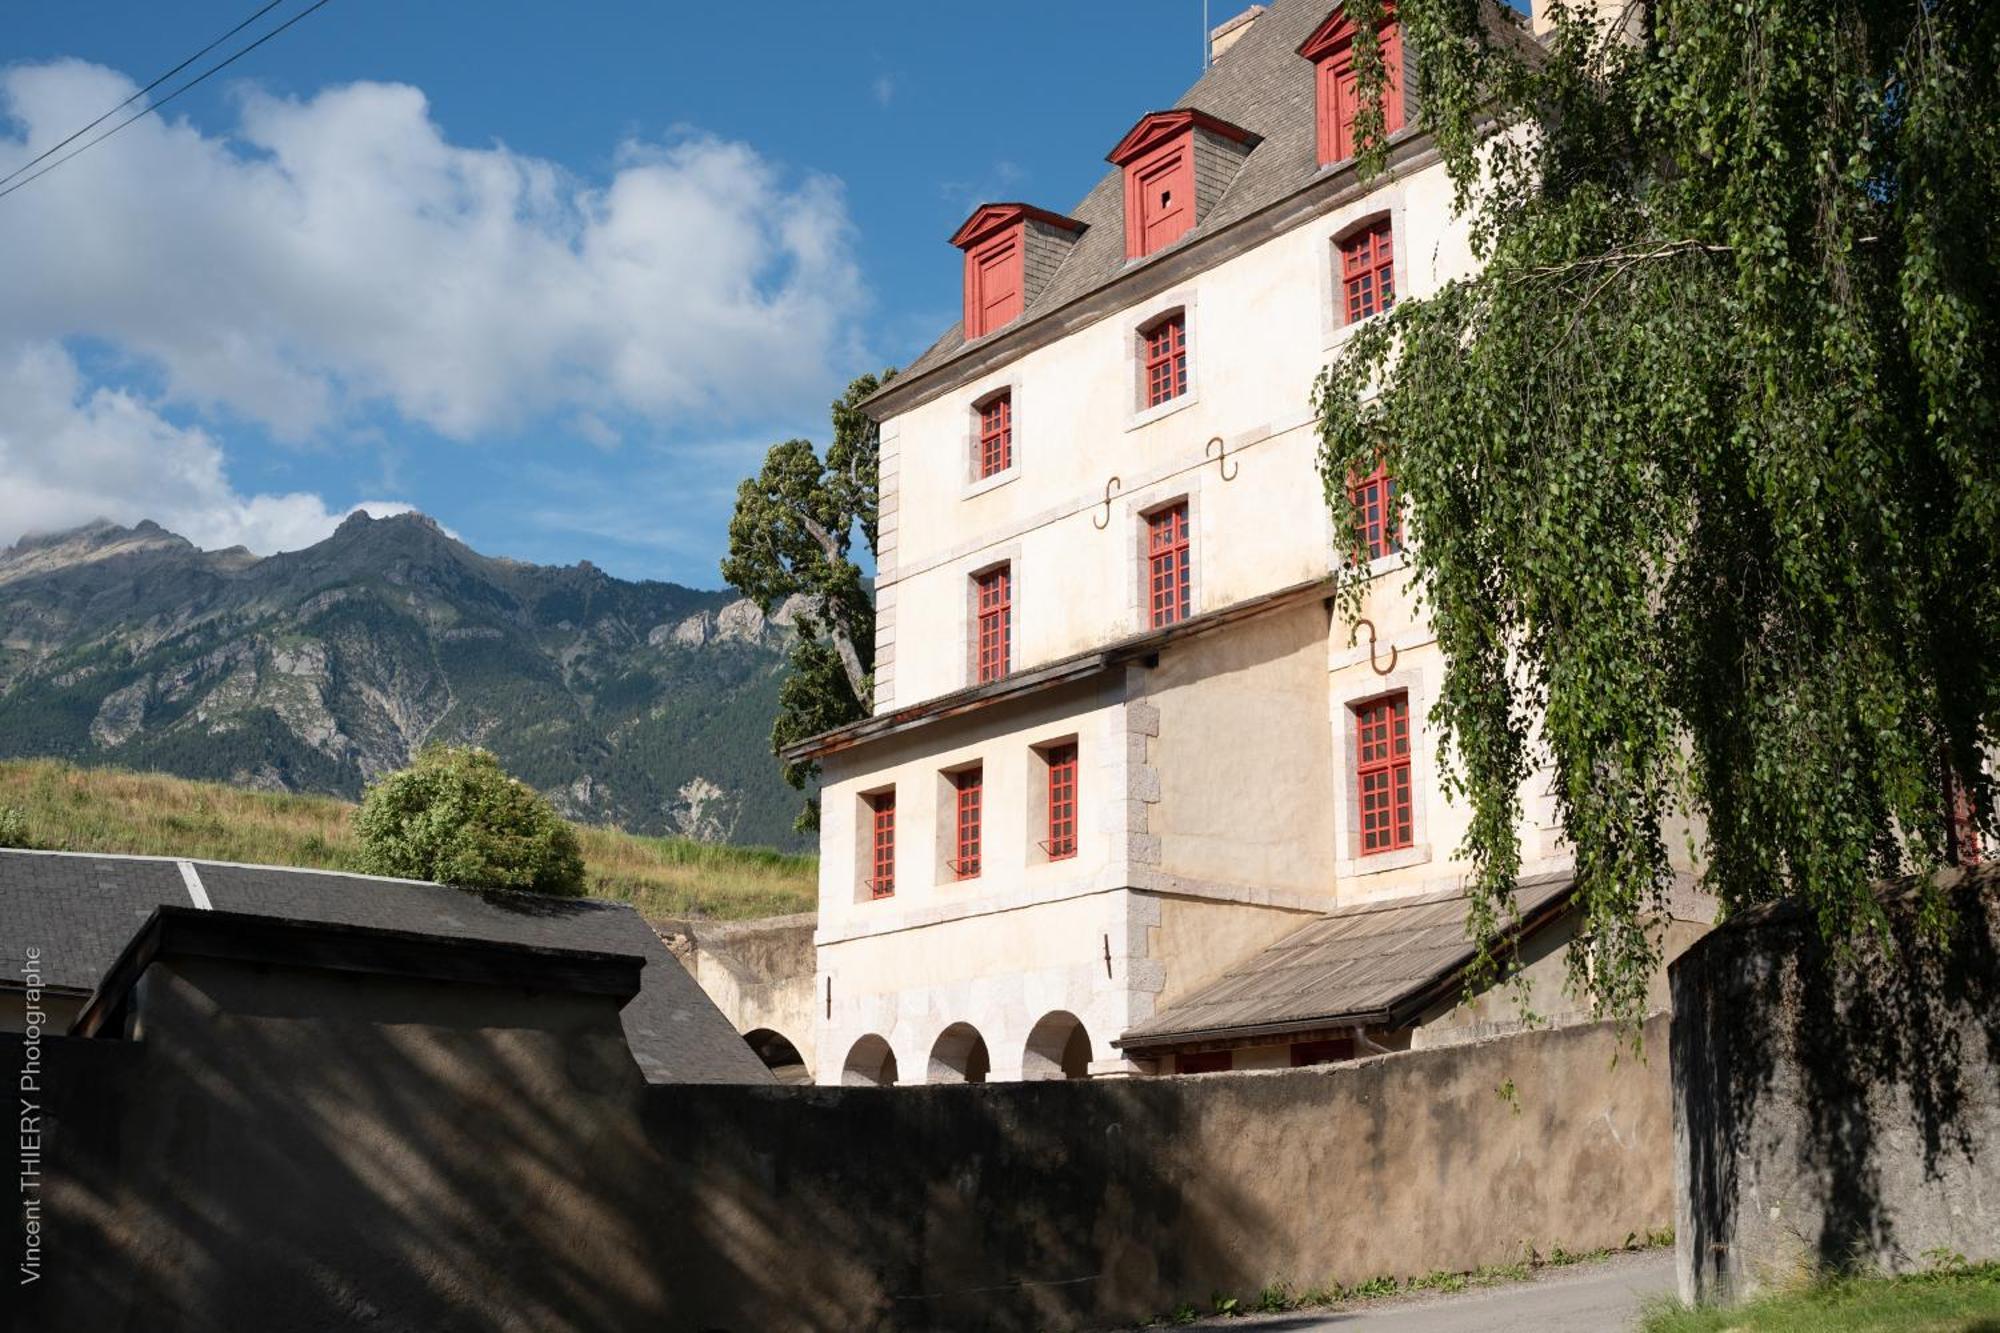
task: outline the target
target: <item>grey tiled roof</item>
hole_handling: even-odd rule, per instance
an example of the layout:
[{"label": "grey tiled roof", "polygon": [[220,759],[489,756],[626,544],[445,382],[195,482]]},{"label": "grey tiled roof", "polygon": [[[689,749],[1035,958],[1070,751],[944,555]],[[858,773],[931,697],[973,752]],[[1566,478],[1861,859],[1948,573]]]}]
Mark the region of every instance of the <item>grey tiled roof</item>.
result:
[{"label": "grey tiled roof", "polygon": [[[1019,323],[1056,309],[1107,284],[1127,271],[1219,230],[1303,188],[1328,169],[1320,166],[1316,134],[1314,65],[1297,54],[1301,44],[1338,7],[1334,0],[1276,0],[1172,107],[1200,110],[1261,136],[1245,162],[1211,210],[1185,238],[1143,261],[1126,263],[1122,175],[1116,168],[1106,172],[1080,203],[1065,212],[1086,227],[1051,281],[1024,311]],[[905,379],[945,364],[967,345],[956,324],[904,371]],[[1532,42],[1513,12],[1491,4],[1486,15],[1490,30],[1503,41]],[[1107,151],[1145,109],[1136,109],[1128,124],[1104,127]]]},{"label": "grey tiled roof", "polygon": [[[1466,897],[1453,893],[1358,906],[1328,914],[1288,935],[1129,1030],[1121,1043],[1128,1048],[1244,1029],[1360,1022],[1406,1022],[1405,1007],[1453,979],[1471,959],[1472,947],[1465,932]],[[1537,876],[1522,881],[1513,897],[1520,920],[1528,922],[1561,904],[1574,886],[1571,876]]]},{"label": "grey tiled roof", "polygon": [[[194,861],[193,865],[214,909],[461,938],[636,955],[644,959],[640,993],[625,1006],[621,1018],[636,1061],[649,1082],[769,1082],[766,1068],[637,913],[626,904],[520,894],[478,893],[432,884],[357,875]],[[45,980],[53,985],[92,990],[156,906],[189,906],[192,900],[176,860],[0,850],[0,965],[17,980],[27,947],[39,947]]]}]

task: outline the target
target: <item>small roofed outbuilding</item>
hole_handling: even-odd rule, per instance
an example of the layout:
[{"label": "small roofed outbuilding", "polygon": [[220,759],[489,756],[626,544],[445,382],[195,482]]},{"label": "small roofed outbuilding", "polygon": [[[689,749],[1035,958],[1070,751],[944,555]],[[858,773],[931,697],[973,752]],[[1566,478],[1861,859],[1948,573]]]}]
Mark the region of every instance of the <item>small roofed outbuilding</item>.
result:
[{"label": "small roofed outbuilding", "polygon": [[[1454,891],[1357,905],[1330,913],[1298,928],[1131,1028],[1115,1044],[1135,1059],[1174,1060],[1175,1072],[1200,1072],[1281,1064],[1309,1064],[1409,1047],[1413,1030],[1460,999],[1475,950],[1466,930],[1468,898]],[[1567,874],[1523,879],[1514,895],[1514,916],[1506,938],[1524,941],[1546,934],[1569,913],[1575,882]],[[1232,1052],[1273,1053],[1272,1059],[1230,1062]]]},{"label": "small roofed outbuilding", "polygon": [[621,1006],[620,1019],[634,1062],[648,1082],[771,1083],[771,1073],[639,914],[625,903],[462,889],[424,882],[346,873],[154,857],[0,850],[0,961],[9,984],[0,990],[0,1029],[21,1030],[30,961],[41,1007],[52,1030],[66,1030],[161,906],[402,933],[406,936],[627,957],[640,963],[636,993]]}]

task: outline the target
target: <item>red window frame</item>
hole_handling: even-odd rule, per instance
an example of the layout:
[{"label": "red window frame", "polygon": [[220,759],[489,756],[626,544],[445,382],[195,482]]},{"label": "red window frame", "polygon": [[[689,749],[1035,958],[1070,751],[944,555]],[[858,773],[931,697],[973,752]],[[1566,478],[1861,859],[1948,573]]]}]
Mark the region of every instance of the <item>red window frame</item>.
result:
[{"label": "red window frame", "polygon": [[1194,228],[1195,198],[1194,156],[1191,133],[1183,133],[1162,147],[1126,165],[1124,186],[1127,200],[1127,258],[1136,259],[1163,249]]},{"label": "red window frame", "polygon": [[965,297],[963,314],[966,340],[979,338],[1010,323],[1021,314],[1024,307],[1023,277],[1024,273],[1022,227],[1015,226],[966,252]]},{"label": "red window frame", "polygon": [[1395,479],[1381,463],[1365,478],[1350,482],[1349,491],[1351,501],[1359,517],[1362,539],[1361,554],[1370,560],[1403,550],[1398,501],[1399,491]]},{"label": "red window frame", "polygon": [[[1327,20],[1299,49],[1301,55],[1316,62],[1316,128],[1321,166],[1330,165],[1355,157],[1355,123],[1360,107],[1357,72],[1354,65],[1353,44],[1356,28],[1342,9]],[[1394,4],[1384,4],[1385,20],[1378,29],[1378,44],[1385,68],[1384,107],[1384,133],[1393,134],[1404,126],[1403,64],[1400,26],[1394,19]]]},{"label": "red window frame", "polygon": [[1402,691],[1354,707],[1359,852],[1364,856],[1382,854],[1413,846],[1413,804],[1408,694]]},{"label": "red window frame", "polygon": [[978,477],[984,480],[1005,471],[1012,465],[1011,434],[1011,391],[1006,391],[987,399],[979,408],[979,432]]},{"label": "red window frame", "polygon": [[1149,627],[1160,628],[1185,620],[1191,614],[1191,570],[1188,507],[1184,501],[1147,515]]},{"label": "red window frame", "polygon": [[1396,300],[1391,221],[1385,218],[1348,236],[1340,242],[1344,323],[1352,324],[1392,308]]},{"label": "red window frame", "polygon": [[1962,867],[1973,867],[1982,863],[1982,849],[1979,828],[1970,793],[1947,766],[1945,778],[1947,817],[1947,855],[1950,862]]},{"label": "red window frame", "polygon": [[983,767],[975,767],[952,774],[951,779],[954,790],[954,820],[956,855],[947,862],[956,880],[966,880],[979,876],[982,867]]},{"label": "red window frame", "polygon": [[1144,377],[1146,405],[1150,408],[1172,401],[1187,392],[1186,312],[1176,312],[1159,320],[1144,331]]},{"label": "red window frame", "polygon": [[1002,566],[978,576],[974,579],[976,623],[975,683],[985,683],[1000,679],[1008,673],[1011,657],[1011,566]]},{"label": "red window frame", "polygon": [[1042,844],[1049,861],[1071,858],[1077,853],[1078,769],[1078,746],[1074,741],[1050,746],[1044,753],[1047,770],[1047,840]]},{"label": "red window frame", "polygon": [[873,899],[892,897],[895,890],[895,845],[896,793],[890,790],[870,797],[868,802],[871,810],[871,875],[867,883]]}]

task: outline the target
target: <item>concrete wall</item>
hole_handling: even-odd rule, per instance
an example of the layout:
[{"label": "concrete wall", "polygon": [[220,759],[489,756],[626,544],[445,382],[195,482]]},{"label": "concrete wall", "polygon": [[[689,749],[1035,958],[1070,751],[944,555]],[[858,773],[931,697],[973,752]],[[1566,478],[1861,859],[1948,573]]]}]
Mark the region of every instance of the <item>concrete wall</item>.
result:
[{"label": "concrete wall", "polygon": [[[155,963],[140,986],[140,1041],[45,1040],[45,1276],[24,1291],[27,1327],[210,1330],[291,1327],[550,1330],[1055,1329],[1134,1321],[1219,1291],[1249,1295],[1268,1281],[1351,1280],[1513,1260],[1525,1245],[1612,1246],[1666,1221],[1667,1084],[1662,1064],[1612,1063],[1617,1041],[1606,1028],[1580,1028],[1334,1068],[1183,1079],[889,1089],[646,1087],[622,1046],[615,999],[203,959]],[[0,1058],[19,1064],[21,1038],[0,1037]],[[1511,1078],[1519,1111],[1494,1094]]]},{"label": "concrete wall", "polygon": [[1682,1297],[1729,1300],[1824,1269],[1858,1265],[1902,1272],[1925,1266],[1927,1252],[1949,1251],[1974,1259],[2000,1259],[2000,874],[1988,870],[1982,884],[1956,891],[1957,923],[1945,949],[1923,941],[1909,900],[1887,901],[1894,948],[1865,945],[1849,960],[1832,957],[1809,920],[1795,910],[1764,910],[1719,927],[1672,967],[1677,1239]]},{"label": "concrete wall", "polygon": [[814,1036],[818,1022],[816,993],[815,914],[804,914],[741,922],[663,921],[658,928],[674,954],[739,1033],[770,1032],[781,1035],[801,1055],[808,1077],[816,1069]]}]

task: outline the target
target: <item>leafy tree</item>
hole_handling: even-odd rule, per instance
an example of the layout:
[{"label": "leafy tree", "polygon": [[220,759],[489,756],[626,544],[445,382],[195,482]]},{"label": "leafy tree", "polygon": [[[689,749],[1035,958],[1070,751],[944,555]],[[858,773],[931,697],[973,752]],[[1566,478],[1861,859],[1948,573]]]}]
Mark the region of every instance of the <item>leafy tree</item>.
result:
[{"label": "leafy tree", "polygon": [[432,745],[422,750],[410,767],[371,783],[355,816],[364,871],[468,887],[526,890],[544,894],[577,895],[585,890],[585,872],[577,835],[540,794],[508,775],[491,753],[479,748]]},{"label": "leafy tree", "polygon": [[[722,564],[723,578],[768,614],[787,598],[803,598],[772,735],[774,751],[818,732],[866,716],[872,699],[875,614],[872,593],[852,552],[857,531],[873,558],[877,540],[879,497],[879,432],[857,405],[896,373],[889,371],[857,377],[831,406],[833,436],[823,461],[810,441],[795,438],[772,447],[758,476],[742,481],[729,528],[729,552]],[[803,792],[818,774],[816,763],[784,764],[785,780]],[[803,831],[817,827],[817,800],[809,800],[796,825]]]},{"label": "leafy tree", "polygon": [[[1411,503],[1413,575],[1447,660],[1436,708],[1452,783],[1474,812],[1464,849],[1477,870],[1475,932],[1486,937],[1516,881],[1521,784],[1544,761],[1576,866],[1586,926],[1570,970],[1606,1011],[1633,1017],[1658,956],[1641,923],[1669,884],[1670,826],[1688,816],[1724,910],[1789,893],[1808,903],[1829,940],[1881,927],[1870,880],[1932,869],[1954,853],[1951,799],[1992,830],[1994,790],[1980,759],[2000,735],[2000,175],[2000,5],[1977,0],[1652,0],[1600,25],[1589,6],[1559,7],[1545,55],[1525,55],[1482,0],[1398,0],[1397,13],[1422,64],[1426,116],[1468,215],[1480,271],[1361,329],[1317,386],[1328,502],[1353,522],[1346,481],[1384,459]],[[1350,568],[1341,595],[1358,610],[1363,583]],[[1363,169],[1382,164],[1380,141],[1365,146]]]}]

